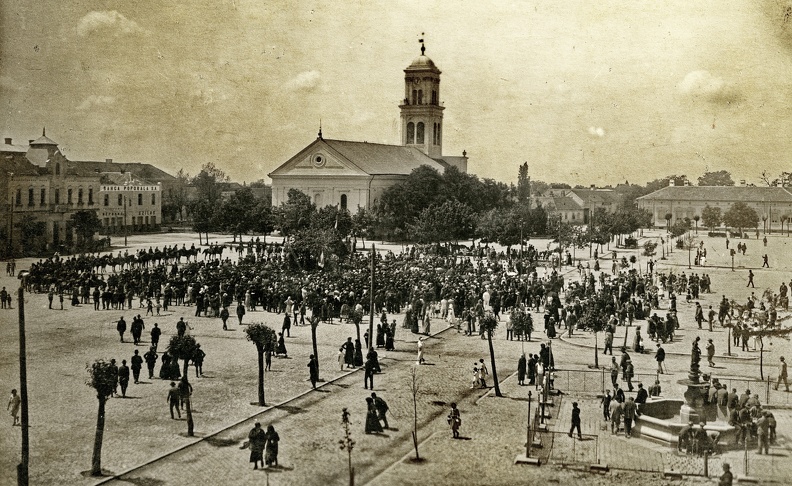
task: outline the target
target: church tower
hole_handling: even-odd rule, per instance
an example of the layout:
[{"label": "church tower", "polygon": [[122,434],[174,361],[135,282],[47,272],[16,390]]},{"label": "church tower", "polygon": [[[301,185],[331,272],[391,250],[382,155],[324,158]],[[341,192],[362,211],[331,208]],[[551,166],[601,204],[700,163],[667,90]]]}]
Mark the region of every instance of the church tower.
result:
[{"label": "church tower", "polygon": [[425,55],[425,47],[421,38],[421,54],[404,70],[405,76],[405,94],[403,102],[400,106],[402,130],[402,145],[417,148],[430,157],[437,158],[442,157],[442,123],[444,107],[440,105],[440,92],[439,88],[441,71],[436,67],[432,60]]}]

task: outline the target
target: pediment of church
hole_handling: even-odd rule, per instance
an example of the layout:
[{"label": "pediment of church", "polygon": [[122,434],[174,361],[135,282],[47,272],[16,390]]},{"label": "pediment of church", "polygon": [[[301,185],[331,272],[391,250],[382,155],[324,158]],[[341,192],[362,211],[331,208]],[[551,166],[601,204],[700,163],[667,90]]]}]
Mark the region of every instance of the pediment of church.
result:
[{"label": "pediment of church", "polygon": [[324,140],[318,139],[273,171],[269,176],[299,176],[303,177],[310,176],[367,176],[368,174],[327,144]]}]

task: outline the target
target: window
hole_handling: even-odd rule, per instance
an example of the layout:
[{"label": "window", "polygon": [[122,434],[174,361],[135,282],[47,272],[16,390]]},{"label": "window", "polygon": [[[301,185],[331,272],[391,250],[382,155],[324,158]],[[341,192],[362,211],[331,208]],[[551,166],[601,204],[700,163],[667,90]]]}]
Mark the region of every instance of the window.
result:
[{"label": "window", "polygon": [[60,175],[60,164],[58,163],[56,163],[55,168],[55,175]]},{"label": "window", "polygon": [[416,90],[412,90],[412,104],[415,105],[417,104],[417,95],[418,91]]},{"label": "window", "polygon": [[67,204],[72,204],[73,195],[73,191],[70,187],[67,191]]},{"label": "window", "polygon": [[137,203],[139,206],[143,204],[143,195],[140,193],[138,194]]},{"label": "window", "polygon": [[78,190],[78,204],[83,204],[83,190],[84,189],[80,188]]},{"label": "window", "polygon": [[433,105],[437,105],[438,103],[438,99],[437,92],[436,90],[432,90],[431,104]]},{"label": "window", "polygon": [[423,92],[422,90],[418,90],[418,104],[421,105],[423,104]]},{"label": "window", "polygon": [[152,225],[156,225],[156,216],[151,216],[151,223]]},{"label": "window", "polygon": [[347,208],[347,196],[346,194],[342,194],[340,198],[340,205],[342,210],[346,210]]},{"label": "window", "polygon": [[418,122],[416,132],[416,143],[419,144],[424,144],[424,123],[422,122]]},{"label": "window", "polygon": [[117,205],[119,206],[123,206],[123,196],[122,194],[118,194],[117,199]]},{"label": "window", "polygon": [[409,144],[414,144],[415,142],[415,126],[413,122],[409,122],[407,125],[407,138],[406,143]]},{"label": "window", "polygon": [[440,145],[442,144],[441,133],[441,124],[439,121],[437,124],[437,140],[436,145]]},{"label": "window", "polygon": [[151,196],[151,205],[156,205],[156,194],[152,193]]},{"label": "window", "polygon": [[34,206],[34,190],[33,188],[29,188],[28,193],[28,206]]},{"label": "window", "polygon": [[46,195],[46,190],[45,188],[41,188],[40,193],[40,206],[44,206],[47,204]]},{"label": "window", "polygon": [[103,199],[104,206],[109,206],[109,195],[107,194],[104,195],[104,201]]},{"label": "window", "polygon": [[93,205],[94,204],[93,195],[93,188],[89,188],[88,191],[88,203],[89,205]]},{"label": "window", "polygon": [[60,204],[60,190],[56,188],[55,190],[54,197],[54,203],[56,204]]}]

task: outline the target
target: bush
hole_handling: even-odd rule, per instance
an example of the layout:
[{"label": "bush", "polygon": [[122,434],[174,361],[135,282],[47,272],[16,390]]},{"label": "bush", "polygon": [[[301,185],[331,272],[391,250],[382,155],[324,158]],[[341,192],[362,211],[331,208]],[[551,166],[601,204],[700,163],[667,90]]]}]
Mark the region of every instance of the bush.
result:
[{"label": "bush", "polygon": [[709,237],[727,237],[727,233],[725,232],[715,232],[711,231],[707,233]]},{"label": "bush", "polygon": [[634,249],[638,247],[638,244],[636,239],[632,237],[626,237],[624,241],[624,247],[628,249]]}]

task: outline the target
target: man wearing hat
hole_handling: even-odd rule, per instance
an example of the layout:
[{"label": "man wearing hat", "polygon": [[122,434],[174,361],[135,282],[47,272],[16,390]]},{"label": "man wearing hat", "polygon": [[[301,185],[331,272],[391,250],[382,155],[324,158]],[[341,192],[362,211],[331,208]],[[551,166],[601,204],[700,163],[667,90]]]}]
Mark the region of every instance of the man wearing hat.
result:
[{"label": "man wearing hat", "polygon": [[684,448],[686,453],[689,454],[692,452],[692,437],[694,424],[693,421],[689,421],[687,425],[682,428],[679,433],[678,440],[678,452],[682,452],[684,446]]},{"label": "man wearing hat", "polygon": [[769,454],[769,420],[767,416],[769,412],[763,412],[759,418],[756,423],[758,442],[758,454],[762,454],[763,449],[765,454]]},{"label": "man wearing hat", "polygon": [[572,410],[571,427],[568,436],[572,437],[573,432],[576,428],[577,432],[578,438],[582,440],[582,437],[580,425],[581,425],[580,410],[577,402],[572,402]]},{"label": "man wearing hat", "polygon": [[656,343],[657,349],[655,358],[658,364],[658,368],[657,370],[659,374],[664,374],[663,365],[665,358],[665,351],[662,347],[660,342]]},{"label": "man wearing hat", "polygon": [[715,353],[715,346],[712,339],[710,337],[706,346],[707,355],[708,363],[710,367],[714,367],[714,361],[713,361]]},{"label": "man wearing hat", "polygon": [[637,406],[637,415],[641,415],[643,405],[645,404],[649,396],[648,391],[644,389],[643,384],[640,382],[637,384],[638,388],[637,394],[635,398],[635,402]]}]

